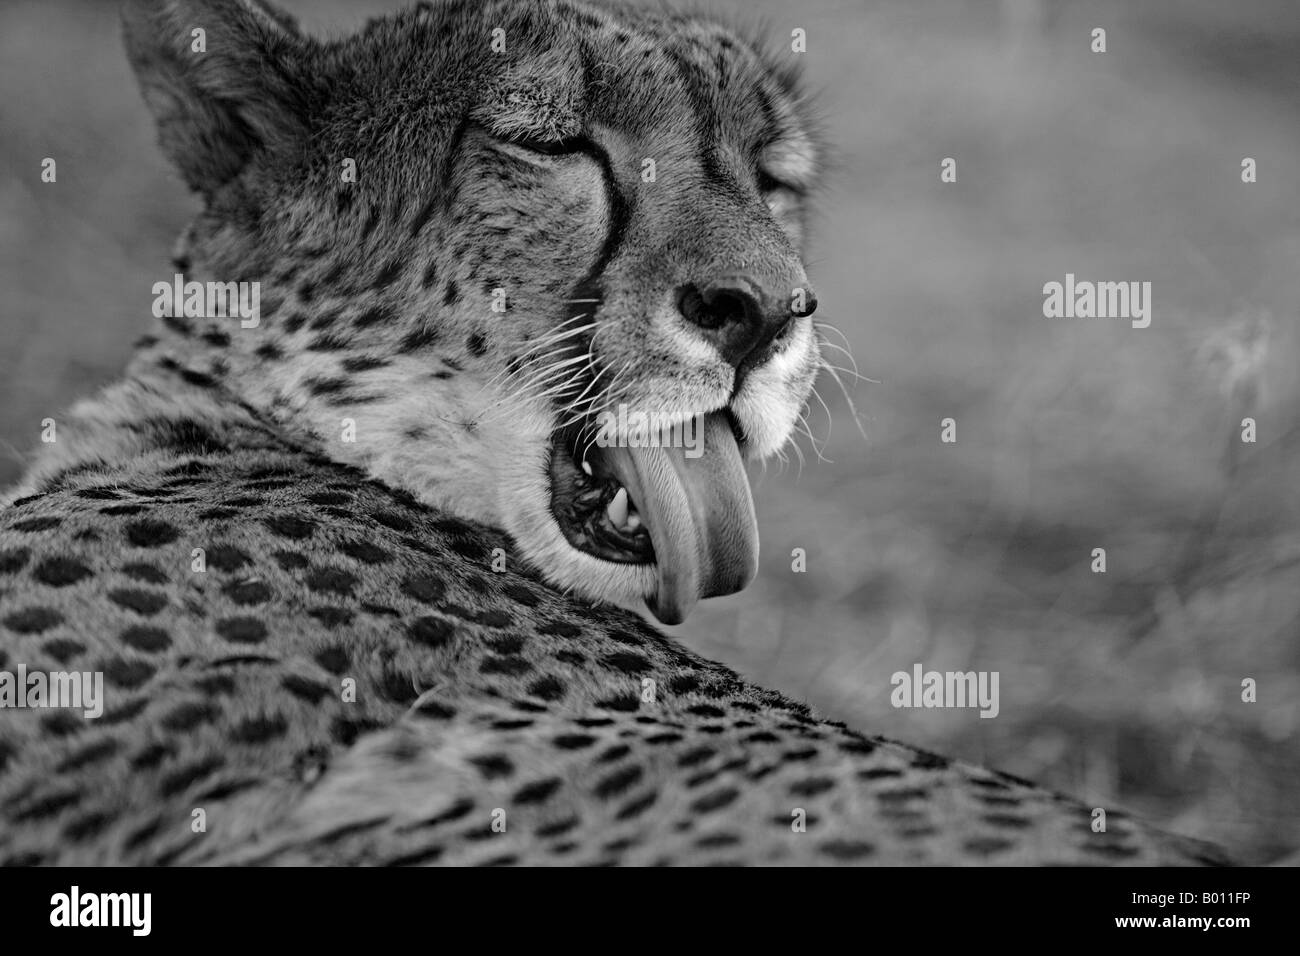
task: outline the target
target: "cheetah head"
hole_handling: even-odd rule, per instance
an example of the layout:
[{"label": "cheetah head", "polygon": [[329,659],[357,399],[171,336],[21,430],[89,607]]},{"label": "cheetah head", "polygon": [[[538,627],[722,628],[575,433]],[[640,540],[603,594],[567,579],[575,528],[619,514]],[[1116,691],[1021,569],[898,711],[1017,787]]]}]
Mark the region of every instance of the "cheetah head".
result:
[{"label": "cheetah head", "polygon": [[758,535],[745,464],[775,454],[789,440],[820,363],[811,315],[816,301],[800,258],[805,200],[816,173],[814,141],[790,71],[726,28],[690,17],[553,0],[441,1],[372,23],[358,36],[325,43],[301,34],[290,19],[255,0],[131,0],[125,16],[127,47],[166,152],[203,203],[177,254],[189,280],[260,282],[262,319],[255,329],[213,317],[168,322],[171,346],[243,401],[342,460],[452,512],[503,527],[550,582],[587,598],[647,604],[663,622],[679,622],[698,599],[741,590],[757,571]]}]

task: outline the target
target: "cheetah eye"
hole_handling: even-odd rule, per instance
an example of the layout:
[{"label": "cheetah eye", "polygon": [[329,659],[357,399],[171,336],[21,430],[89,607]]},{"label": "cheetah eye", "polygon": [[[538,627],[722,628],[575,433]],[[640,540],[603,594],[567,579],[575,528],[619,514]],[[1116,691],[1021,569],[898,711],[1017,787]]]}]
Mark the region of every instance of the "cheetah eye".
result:
[{"label": "cheetah eye", "polygon": [[763,195],[767,195],[783,189],[790,190],[791,188],[772,176],[764,170],[760,169],[756,172],[757,185],[759,190]]},{"label": "cheetah eye", "polygon": [[561,156],[595,152],[595,146],[587,137],[579,135],[555,140],[540,139],[524,135],[510,137],[504,140],[508,144],[531,152],[547,156]]}]

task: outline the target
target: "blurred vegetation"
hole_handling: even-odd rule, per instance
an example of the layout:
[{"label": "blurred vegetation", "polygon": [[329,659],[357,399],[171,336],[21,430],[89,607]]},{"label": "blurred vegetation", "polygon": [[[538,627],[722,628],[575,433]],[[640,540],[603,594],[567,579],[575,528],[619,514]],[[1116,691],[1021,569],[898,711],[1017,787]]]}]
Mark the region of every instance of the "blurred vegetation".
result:
[{"label": "blurred vegetation", "polygon": [[[806,71],[836,153],[809,260],[825,320],[838,327],[867,381],[847,384],[861,416],[865,441],[833,381],[819,383],[833,421],[813,402],[812,427],[828,463],[803,439],[804,466],[771,467],[755,480],[765,554],[760,580],[744,594],[708,603],[676,633],[693,647],[867,729],[1001,767],[1106,806],[1124,805],[1169,828],[1215,839],[1254,860],[1274,859],[1300,846],[1300,269],[1300,26],[1289,0],[1005,1],[999,3],[714,0],[703,8],[766,24],[778,42],[794,25],[808,29]],[[149,291],[194,203],[162,162],[119,44],[113,2],[7,0],[0,16],[0,485],[15,479],[45,417],[117,375],[148,320]],[[1041,286],[1072,272],[1081,278],[1152,281],[1156,310],[1149,330],[1119,320],[1044,320]],[[889,676],[918,662],[931,669],[1000,671],[1002,714],[892,709]],[[398,3],[286,2],[310,30],[341,32]],[[1241,418],[1259,420],[1258,444],[1237,442]],[[58,159],[58,186],[39,183],[40,160]],[[939,183],[939,159],[957,158],[958,183]],[[1242,157],[1258,160],[1259,183],[1240,183]],[[939,443],[940,419],[957,419],[957,444]],[[1108,29],[1108,53],[1088,51],[1094,26]],[[1089,572],[1092,548],[1107,548],[1108,573]],[[1244,677],[1259,682],[1258,703],[1240,702]],[[790,551],[807,550],[808,573],[791,573]]]}]

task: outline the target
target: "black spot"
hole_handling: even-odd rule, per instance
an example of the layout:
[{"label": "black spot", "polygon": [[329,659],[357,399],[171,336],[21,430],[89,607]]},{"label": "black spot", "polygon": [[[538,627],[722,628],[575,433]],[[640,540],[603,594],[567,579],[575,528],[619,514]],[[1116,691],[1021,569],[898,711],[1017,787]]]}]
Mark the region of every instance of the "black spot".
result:
[{"label": "black spot", "polygon": [[925,751],[918,750],[915,753],[911,762],[911,766],[918,769],[930,770],[931,769],[945,769],[950,765],[951,761],[946,757]]},{"label": "black spot", "polygon": [[687,709],[687,712],[696,716],[708,718],[721,718],[726,716],[726,712],[716,706],[705,704],[698,704]]},{"label": "black spot", "polygon": [[699,681],[697,677],[688,674],[675,677],[670,680],[669,685],[669,690],[675,694],[686,694],[695,691],[699,686]]},{"label": "black spot", "polygon": [[236,643],[259,643],[267,638],[267,629],[261,621],[251,617],[232,617],[218,620],[215,625],[215,629],[220,636],[228,641]]},{"label": "black spot", "polygon": [[207,777],[224,765],[224,760],[216,756],[211,756],[182,766],[176,770],[163,777],[160,789],[162,794],[167,797],[175,796]]},{"label": "black spot", "polygon": [[46,559],[37,564],[32,571],[32,576],[38,581],[53,587],[65,587],[76,583],[92,574],[90,568],[80,562],[70,558],[58,557]]},{"label": "black spot", "polygon": [[271,715],[247,717],[241,720],[232,727],[230,733],[231,739],[239,743],[260,744],[283,736],[288,728],[287,720],[280,714],[276,713]]},{"label": "black spot", "polygon": [[733,834],[723,833],[715,833],[701,836],[694,841],[696,846],[703,849],[710,849],[737,845],[740,841],[739,837]]},{"label": "black spot", "polygon": [[966,840],[962,848],[967,852],[978,855],[989,855],[1012,849],[1014,845],[1012,842],[998,838],[979,837]]},{"label": "black spot", "polygon": [[632,712],[639,709],[640,703],[638,696],[634,694],[626,694],[608,698],[595,703],[597,707],[622,712]]},{"label": "black spot", "polygon": [[650,668],[650,662],[643,656],[636,653],[619,651],[608,655],[602,659],[602,663],[615,670],[631,675],[641,674]]},{"label": "black spot", "polygon": [[333,741],[349,747],[362,734],[381,729],[384,725],[375,720],[366,718],[337,718],[331,723],[330,732]]},{"label": "black spot", "polygon": [[74,640],[59,638],[50,641],[43,645],[42,650],[51,657],[61,663],[66,663],[74,657],[82,653],[85,649],[84,645]]},{"label": "black spot", "polygon": [[108,516],[127,516],[141,513],[146,510],[145,506],[136,504],[127,504],[123,505],[116,505],[100,508],[98,513]]},{"label": "black spot", "polygon": [[306,557],[300,554],[284,551],[277,551],[272,554],[272,557],[281,568],[286,571],[300,570],[307,567],[309,562]]},{"label": "black spot", "polygon": [[819,848],[820,852],[837,860],[848,861],[861,859],[871,855],[876,851],[872,844],[863,841],[843,840],[835,840],[822,843]]},{"label": "black spot", "polygon": [[304,382],[309,392],[314,396],[335,395],[345,390],[349,384],[349,380],[341,377],[332,377],[326,378],[310,377]]},{"label": "black spot", "polygon": [[561,650],[555,654],[556,660],[565,663],[577,666],[585,665],[586,661],[585,656],[575,651],[567,650]]},{"label": "black spot", "polygon": [[657,793],[652,791],[640,797],[631,800],[616,813],[615,819],[620,821],[634,818],[642,813],[654,804],[657,799]]},{"label": "black spot", "polygon": [[795,783],[790,786],[790,792],[796,796],[815,796],[831,789],[836,785],[833,779],[822,777],[813,777]]},{"label": "black spot", "polygon": [[149,699],[141,697],[127,702],[117,707],[107,710],[98,721],[105,726],[110,726],[132,720],[146,709]]},{"label": "black spot", "polygon": [[13,574],[19,571],[26,563],[30,556],[29,550],[24,548],[9,550],[0,550],[0,574]]},{"label": "black spot", "polygon": [[644,645],[644,640],[638,635],[632,632],[622,628],[611,628],[608,633],[610,639],[622,644],[629,646],[638,647]]},{"label": "black spot", "polygon": [[426,616],[415,619],[407,626],[407,634],[412,640],[429,647],[438,647],[448,642],[455,635],[455,627],[447,620],[430,616]]},{"label": "black spot", "polygon": [[143,519],[129,523],[126,528],[126,538],[134,546],[143,548],[158,547],[175,541],[180,535],[180,530],[167,522],[151,519]]},{"label": "black spot", "polygon": [[391,324],[396,321],[394,312],[391,307],[382,305],[368,308],[359,315],[353,322],[353,326],[358,329],[365,329],[378,324]]},{"label": "black spot", "polygon": [[412,525],[410,521],[402,515],[392,512],[375,512],[370,516],[374,521],[399,532],[408,532],[412,529]]},{"label": "black spot", "polygon": [[41,723],[45,733],[60,737],[72,735],[80,731],[86,727],[87,721],[79,714],[67,711],[58,711],[41,719]]},{"label": "black spot", "polygon": [[45,819],[58,815],[64,810],[79,804],[82,798],[81,794],[73,789],[50,793],[31,802],[22,810],[14,814],[13,821],[24,822]]},{"label": "black spot", "polygon": [[145,563],[130,563],[121,568],[122,573],[135,580],[153,584],[165,584],[168,579],[165,573],[155,566]]},{"label": "black spot", "polygon": [[488,345],[485,336],[480,333],[473,333],[467,339],[466,346],[470,353],[478,358],[488,353]]},{"label": "black spot", "polygon": [[456,711],[452,708],[433,700],[425,699],[415,706],[415,712],[424,716],[436,719],[450,719],[455,716]]},{"label": "black spot", "polygon": [[399,345],[399,351],[403,353],[412,353],[429,347],[435,344],[439,338],[439,332],[434,328],[423,324],[404,336]]},{"label": "black spot", "polygon": [[[218,454],[229,450],[229,446],[219,435],[206,425],[192,419],[150,419],[146,422],[152,429],[155,441],[168,450],[179,454],[200,455]],[[181,373],[183,378],[192,384],[208,386],[216,383],[208,376],[186,370]]]},{"label": "black spot", "polygon": [[678,766],[684,768],[693,767],[705,762],[714,756],[716,751],[708,746],[702,746],[691,749],[682,754],[678,761]]},{"label": "black spot", "polygon": [[317,703],[332,693],[330,688],[316,681],[294,674],[288,674],[281,681],[281,686],[294,696],[313,704]]},{"label": "black spot", "polygon": [[165,595],[134,588],[127,589],[116,589],[108,592],[107,597],[116,604],[145,616],[154,615],[167,605],[168,601]]},{"label": "black spot", "polygon": [[385,367],[390,364],[388,360],[375,357],[359,356],[344,359],[341,364],[344,371],[350,373],[358,373]]},{"label": "black spot", "polygon": [[576,638],[583,633],[581,628],[572,623],[556,619],[543,623],[538,629],[538,634],[558,636],[568,638]]},{"label": "black spot", "polygon": [[524,643],[524,638],[518,635],[509,635],[490,639],[487,643],[490,648],[497,653],[506,655],[519,653],[523,649]]},{"label": "black spot", "polygon": [[365,564],[380,564],[391,560],[391,554],[382,548],[365,541],[356,540],[342,543],[339,548],[345,555]]},{"label": "black spot", "polygon": [[594,789],[596,796],[603,799],[607,799],[621,794],[642,779],[644,773],[642,768],[638,765],[633,765],[614,772],[597,783]]},{"label": "black spot", "polygon": [[483,777],[489,780],[512,775],[515,769],[513,763],[503,755],[487,755],[471,758],[469,762],[478,768]]},{"label": "black spot", "polygon": [[728,806],[734,802],[740,795],[740,791],[734,788],[726,788],[703,796],[694,801],[689,807],[693,812],[702,813],[712,812]]},{"label": "black spot", "polygon": [[136,769],[149,769],[155,767],[174,752],[170,745],[161,743],[152,743],[132,757],[131,766]]},{"label": "black spot", "polygon": [[120,744],[117,740],[110,738],[105,738],[87,745],[71,753],[55,767],[57,772],[66,772],[82,768],[112,756],[119,750]]},{"label": "black spot", "polygon": [[209,330],[203,333],[202,338],[206,343],[220,348],[229,346],[231,340],[228,334],[219,330]]},{"label": "black spot", "polygon": [[341,674],[348,668],[350,661],[348,654],[342,646],[332,645],[319,649],[314,656],[315,661],[324,669],[336,675]]},{"label": "black spot", "polygon": [[306,576],[306,586],[317,593],[332,594],[351,598],[353,589],[360,583],[357,578],[349,572],[334,568],[318,568],[313,570]]},{"label": "black spot", "polygon": [[172,643],[166,631],[156,627],[140,625],[133,625],[126,628],[120,635],[120,640],[126,645],[145,652],[156,652],[166,649]]},{"label": "black spot", "polygon": [[25,532],[34,532],[48,530],[58,526],[61,522],[61,519],[57,517],[37,517],[14,522],[11,526],[13,530]]},{"label": "black spot", "polygon": [[480,665],[480,672],[486,674],[502,674],[510,676],[517,676],[533,671],[533,666],[525,659],[517,655],[508,655],[504,656],[487,656]]},{"label": "black spot", "polygon": [[460,295],[457,283],[453,280],[449,280],[443,296],[443,304],[450,307],[454,305],[458,302]]},{"label": "black spot", "polygon": [[283,358],[283,350],[277,345],[273,343],[266,343],[261,345],[255,350],[255,354],[260,358],[270,361],[277,361]]},{"label": "black spot", "polygon": [[[348,339],[332,333],[326,333],[315,336],[306,346],[306,350],[312,352],[337,352],[350,348],[352,343]],[[317,394],[332,394],[337,392],[341,389],[334,384],[346,381],[340,378],[326,380],[311,380],[311,386],[314,391],[317,382],[327,381],[331,384],[323,391],[313,393]]]},{"label": "black spot", "polygon": [[217,383],[213,377],[207,374],[188,368],[182,368],[180,371],[181,378],[187,383],[197,387],[208,388],[214,387]]},{"label": "black spot", "polygon": [[244,606],[250,606],[264,603],[270,599],[272,595],[271,589],[263,582],[253,580],[230,582],[223,586],[222,591],[233,603]]},{"label": "black spot", "polygon": [[665,732],[646,737],[646,743],[653,745],[665,745],[677,743],[683,740],[683,735],[677,733]]},{"label": "black spot", "polygon": [[419,696],[419,692],[411,675],[390,666],[385,666],[376,679],[378,693],[384,699],[390,702],[408,705],[414,702]]},{"label": "black spot", "polygon": [[297,540],[304,539],[312,535],[315,528],[314,522],[308,519],[291,515],[282,515],[264,520],[264,524],[274,533],[282,537]]},{"label": "black spot", "polygon": [[393,283],[401,274],[405,263],[399,259],[393,259],[384,266],[376,277],[372,285],[374,289],[382,289],[387,287]]},{"label": "black spot", "polygon": [[156,668],[150,663],[140,660],[117,657],[106,661],[101,668],[107,681],[114,686],[131,689],[141,686],[154,675]]},{"label": "black spot", "polygon": [[401,585],[401,590],[409,596],[425,603],[434,603],[441,600],[445,594],[446,588],[441,579],[429,574],[421,574],[407,577]]},{"label": "black spot", "polygon": [[597,763],[611,763],[621,759],[629,754],[631,750],[630,746],[623,744],[617,744],[608,748],[597,757]]},{"label": "black spot", "polygon": [[537,836],[544,838],[560,836],[572,830],[579,825],[580,821],[578,817],[569,817],[564,819],[557,821],[538,827],[536,831]]},{"label": "black spot", "polygon": [[858,755],[868,755],[874,752],[877,748],[875,744],[869,741],[863,740],[848,740],[840,743],[839,748],[842,752]]},{"label": "black spot", "polygon": [[553,675],[546,675],[533,682],[528,688],[529,693],[544,700],[553,701],[562,698],[565,693],[565,684]]},{"label": "black spot", "polygon": [[857,775],[860,779],[872,780],[897,778],[902,776],[902,772],[894,768],[872,768],[863,771],[859,771]]},{"label": "black spot", "polygon": [[219,673],[203,676],[195,681],[195,686],[203,692],[211,696],[234,693],[236,686],[235,680],[231,675]]},{"label": "black spot", "polygon": [[529,804],[540,803],[546,800],[560,788],[561,780],[557,778],[549,778],[523,786],[515,793],[513,801],[520,804]]},{"label": "black spot", "polygon": [[219,712],[212,705],[206,702],[185,702],[175,707],[161,718],[161,724],[165,729],[178,732],[190,730],[215,718]]}]

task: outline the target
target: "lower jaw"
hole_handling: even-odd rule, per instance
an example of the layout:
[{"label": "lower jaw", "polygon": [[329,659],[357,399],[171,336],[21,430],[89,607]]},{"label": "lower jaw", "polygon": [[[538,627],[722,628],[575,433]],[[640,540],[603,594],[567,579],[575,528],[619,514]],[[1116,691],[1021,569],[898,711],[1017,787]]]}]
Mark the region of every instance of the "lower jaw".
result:
[{"label": "lower jaw", "polygon": [[590,476],[574,461],[574,434],[555,435],[552,445],[549,471],[550,489],[550,506],[553,518],[569,545],[589,557],[614,564],[654,568],[655,554],[648,530],[643,527],[633,534],[622,533],[605,518],[605,509],[619,485],[603,466],[599,448],[593,447],[585,453],[585,459],[592,469]]}]

